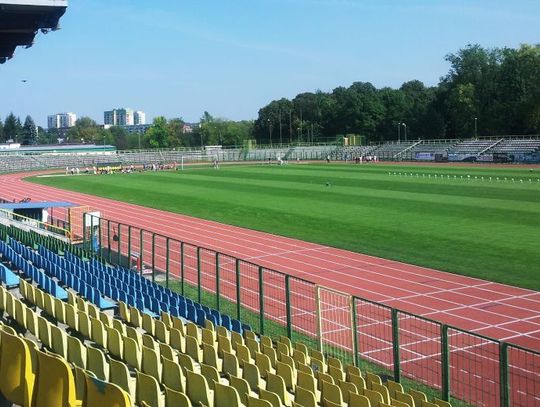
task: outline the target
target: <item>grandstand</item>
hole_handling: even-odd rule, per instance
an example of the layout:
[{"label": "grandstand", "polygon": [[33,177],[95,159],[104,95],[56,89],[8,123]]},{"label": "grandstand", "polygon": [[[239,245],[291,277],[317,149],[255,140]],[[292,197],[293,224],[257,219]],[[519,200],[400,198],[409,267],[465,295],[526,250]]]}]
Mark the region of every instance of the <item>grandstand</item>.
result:
[{"label": "grandstand", "polygon": [[380,160],[392,160],[399,159],[400,155],[414,146],[419,141],[410,141],[406,142],[388,142],[382,145],[373,152]]}]

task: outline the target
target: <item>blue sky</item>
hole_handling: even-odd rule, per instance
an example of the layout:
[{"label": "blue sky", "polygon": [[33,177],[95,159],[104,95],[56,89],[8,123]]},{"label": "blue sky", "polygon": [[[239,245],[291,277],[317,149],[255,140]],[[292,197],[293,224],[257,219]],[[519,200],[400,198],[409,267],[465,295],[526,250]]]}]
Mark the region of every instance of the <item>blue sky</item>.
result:
[{"label": "blue sky", "polygon": [[61,30],[45,35],[39,34],[31,49],[17,49],[14,59],[0,66],[0,119],[12,111],[23,119],[29,113],[39,125],[46,125],[46,115],[68,110],[103,123],[103,111],[117,106],[144,110],[150,119],[155,116],[182,117],[187,121],[197,121],[205,110],[216,116],[232,119],[255,119],[260,107],[277,98],[292,98],[299,92],[331,89],[357,81],[368,81],[379,87],[385,86],[398,87],[405,81],[416,79],[433,86],[449,69],[443,57],[471,43],[478,43],[486,47],[516,47],[523,43],[534,43],[540,41],[540,1],[535,1],[373,0],[71,0],[67,12],[61,20]]}]

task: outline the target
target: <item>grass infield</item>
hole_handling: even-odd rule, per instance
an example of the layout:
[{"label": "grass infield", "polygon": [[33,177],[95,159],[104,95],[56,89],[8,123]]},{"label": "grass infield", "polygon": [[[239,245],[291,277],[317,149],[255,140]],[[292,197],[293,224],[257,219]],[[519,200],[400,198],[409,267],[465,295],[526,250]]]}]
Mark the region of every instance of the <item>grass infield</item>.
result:
[{"label": "grass infield", "polygon": [[114,199],[314,242],[326,245],[489,280],[540,290],[540,275],[537,271],[540,263],[540,168],[491,167],[329,164],[285,165],[222,166],[219,170],[209,168],[188,168],[184,171],[154,172],[94,176],[32,177],[33,182]]}]

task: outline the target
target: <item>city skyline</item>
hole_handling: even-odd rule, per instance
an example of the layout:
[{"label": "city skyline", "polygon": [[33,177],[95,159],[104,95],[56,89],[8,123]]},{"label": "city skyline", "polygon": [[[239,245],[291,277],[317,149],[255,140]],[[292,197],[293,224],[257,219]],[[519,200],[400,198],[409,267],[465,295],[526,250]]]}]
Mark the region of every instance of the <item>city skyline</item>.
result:
[{"label": "city skyline", "polygon": [[[540,9],[538,2],[524,0],[513,2],[479,0],[470,2],[412,0],[406,3],[396,1],[368,2],[349,0],[278,0],[240,1],[230,4],[187,1],[180,4],[169,2],[152,3],[134,0],[118,0],[113,3],[102,0],[90,0],[83,2],[72,1],[60,22],[61,30],[46,35],[39,34],[32,49],[16,49],[15,58],[0,66],[0,91],[5,97],[0,98],[0,116],[2,120],[11,112],[20,117],[31,115],[39,126],[46,127],[49,113],[72,111],[100,122],[105,106],[144,106],[149,124],[155,116],[181,117],[188,122],[197,122],[205,110],[216,116],[235,120],[256,118],[258,109],[272,100],[284,97],[291,98],[300,92],[328,91],[339,86],[348,86],[356,81],[371,82],[377,87],[398,87],[407,80],[417,79],[429,86],[434,85],[448,72],[449,65],[443,58],[472,42],[487,47],[517,47],[522,43],[536,43],[540,37],[540,26],[536,24]],[[108,46],[117,38],[130,38],[121,48]]]}]

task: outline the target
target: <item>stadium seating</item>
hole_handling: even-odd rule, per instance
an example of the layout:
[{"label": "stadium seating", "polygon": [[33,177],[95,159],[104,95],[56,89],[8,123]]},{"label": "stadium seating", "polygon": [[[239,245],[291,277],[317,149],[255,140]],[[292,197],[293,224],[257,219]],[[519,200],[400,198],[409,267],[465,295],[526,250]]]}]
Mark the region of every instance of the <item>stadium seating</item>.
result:
[{"label": "stadium seating", "polygon": [[[16,290],[0,287],[0,311],[7,314],[9,322],[27,337],[36,336],[35,343],[14,335],[9,327],[3,326],[0,344],[0,392],[24,406],[25,401],[37,397],[40,405],[131,405],[133,400],[139,405],[160,406],[182,406],[199,403],[209,406],[300,406],[330,405],[353,406],[368,405],[365,400],[390,404],[394,398],[421,397],[423,393],[404,393],[399,383],[389,382],[385,386],[379,376],[361,372],[356,366],[343,366],[340,361],[283,336],[274,341],[268,337],[255,335],[247,326],[231,320],[224,314],[207,311],[190,300],[190,305],[204,311],[204,321],[195,313],[178,315],[177,309],[181,296],[163,288],[128,270],[107,265],[95,260],[85,260],[67,251],[62,256],[43,247],[36,251],[10,238],[8,244],[0,241],[0,253],[20,282]],[[100,307],[101,300],[114,301],[115,308]],[[146,299],[151,295],[159,298],[158,305]],[[128,291],[133,298],[131,305],[123,301],[128,299]],[[43,376],[41,366],[53,373]],[[99,299],[86,285],[96,290]],[[126,293],[122,300],[120,292]]]}]

